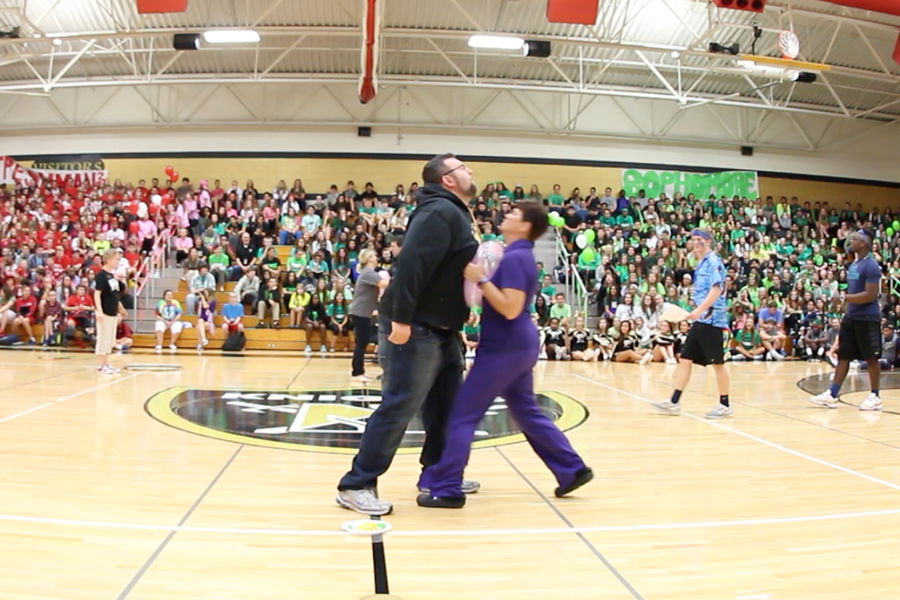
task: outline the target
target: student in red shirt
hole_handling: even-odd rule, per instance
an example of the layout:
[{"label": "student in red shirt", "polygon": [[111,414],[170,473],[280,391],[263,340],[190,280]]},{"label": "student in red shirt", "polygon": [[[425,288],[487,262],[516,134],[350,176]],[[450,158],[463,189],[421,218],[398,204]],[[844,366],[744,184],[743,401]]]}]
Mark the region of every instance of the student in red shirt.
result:
[{"label": "student in red shirt", "polygon": [[15,304],[16,317],[13,322],[13,330],[17,327],[22,327],[29,338],[28,345],[35,345],[35,339],[33,335],[32,325],[35,323],[35,319],[38,306],[38,302],[36,297],[32,295],[32,291],[30,286],[23,286],[21,293]]},{"label": "student in red shirt", "polygon": [[77,326],[86,327],[91,315],[95,310],[93,298],[87,294],[87,289],[85,285],[79,285],[76,289],[76,294],[69,297],[66,303],[66,310],[68,314],[68,319],[67,323],[68,327],[75,327]]}]

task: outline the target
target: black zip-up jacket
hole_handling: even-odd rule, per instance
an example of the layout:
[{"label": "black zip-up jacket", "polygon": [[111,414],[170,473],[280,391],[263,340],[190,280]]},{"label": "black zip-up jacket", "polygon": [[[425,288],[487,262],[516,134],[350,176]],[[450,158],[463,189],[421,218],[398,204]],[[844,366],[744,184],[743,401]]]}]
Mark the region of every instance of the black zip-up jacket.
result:
[{"label": "black zip-up jacket", "polygon": [[468,318],[469,310],[464,298],[464,270],[477,251],[478,243],[473,236],[473,225],[470,213],[463,201],[454,194],[437,184],[427,184],[417,190],[417,207],[410,219],[402,250],[394,267],[392,280],[385,292],[379,307],[379,314],[393,321],[406,324],[419,323],[442,329],[459,330]]}]

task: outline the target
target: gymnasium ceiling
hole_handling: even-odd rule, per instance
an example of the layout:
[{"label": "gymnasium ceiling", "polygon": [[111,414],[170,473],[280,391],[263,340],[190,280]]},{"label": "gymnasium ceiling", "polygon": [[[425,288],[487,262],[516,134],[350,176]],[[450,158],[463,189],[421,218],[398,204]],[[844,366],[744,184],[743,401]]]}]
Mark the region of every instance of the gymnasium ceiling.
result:
[{"label": "gymnasium ceiling", "polygon": [[[380,93],[391,87],[487,89],[562,94],[583,99],[599,96],[619,102],[623,98],[668,102],[677,108],[708,104],[779,113],[793,119],[796,114],[885,123],[900,120],[900,67],[891,57],[900,25],[900,18],[845,8],[815,0],[770,0],[764,14],[718,9],[704,0],[603,0],[596,26],[549,24],[545,18],[546,0],[381,0],[383,15],[378,32],[380,47],[376,74]],[[20,26],[20,39],[0,39],[0,94],[49,95],[66,88],[271,84],[291,83],[348,86],[359,83],[364,0],[190,0],[186,14],[138,15],[133,0],[0,0],[0,31]],[[801,60],[826,63],[834,67],[814,84],[782,83],[737,69],[731,56],[707,53],[708,42],[737,43],[749,51],[754,22],[764,29],[756,53],[777,56],[777,32],[792,28],[801,39]],[[178,52],[172,49],[172,34],[217,28],[252,27],[262,35],[260,44],[212,47],[204,46],[200,51]],[[477,32],[511,34],[552,43],[552,57],[545,59],[472,50],[465,42]],[[798,124],[810,150],[815,145]]]}]

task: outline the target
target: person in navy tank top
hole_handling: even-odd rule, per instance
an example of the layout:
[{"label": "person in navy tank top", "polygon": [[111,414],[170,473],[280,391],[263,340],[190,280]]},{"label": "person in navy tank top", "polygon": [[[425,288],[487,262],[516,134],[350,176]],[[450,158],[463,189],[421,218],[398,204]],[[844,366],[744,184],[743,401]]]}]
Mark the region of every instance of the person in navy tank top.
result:
[{"label": "person in navy tank top", "polygon": [[527,309],[538,286],[536,262],[533,251],[534,243],[548,228],[546,207],[535,201],[521,201],[505,217],[500,229],[508,245],[503,258],[494,275],[488,279],[482,266],[470,263],[465,272],[466,279],[478,283],[483,292],[484,303],[478,351],[470,373],[458,393],[448,422],[445,446],[439,462],[425,469],[419,486],[428,490],[419,495],[417,501],[420,506],[432,508],[461,508],[467,502],[461,486],[477,426],[495,399],[501,396],[530,444],[556,477],[559,485],[554,493],[560,498],[592,480],[593,473],[574,450],[565,436],[538,407],[533,388],[533,369],[540,353],[538,333]]}]

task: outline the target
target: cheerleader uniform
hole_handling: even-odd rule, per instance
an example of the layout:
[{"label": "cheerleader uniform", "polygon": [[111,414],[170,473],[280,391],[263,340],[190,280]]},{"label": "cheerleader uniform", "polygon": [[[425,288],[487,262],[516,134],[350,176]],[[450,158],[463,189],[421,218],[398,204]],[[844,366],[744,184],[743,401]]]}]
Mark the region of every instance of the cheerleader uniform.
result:
[{"label": "cheerleader uniform", "polygon": [[607,333],[602,334],[598,332],[592,336],[592,341],[596,347],[600,349],[604,360],[608,360],[611,356],[611,352],[615,345],[614,339]]},{"label": "cheerleader uniform", "polygon": [[549,358],[552,360],[559,360],[566,355],[566,334],[564,330],[559,328],[555,330],[549,327],[545,329],[545,348]]},{"label": "cheerleader uniform", "polygon": [[680,355],[684,347],[685,342],[687,338],[687,334],[680,332],[675,335],[674,339],[675,349],[675,354]]},{"label": "cheerleader uniform", "polygon": [[614,357],[623,351],[636,350],[640,347],[640,340],[635,334],[629,334],[628,336],[621,339],[616,344],[613,354]]},{"label": "cheerleader uniform", "polygon": [[668,335],[658,334],[653,342],[653,346],[654,348],[658,346],[667,347],[672,345],[676,343],[676,337],[670,334]]},{"label": "cheerleader uniform", "polygon": [[585,352],[588,348],[590,338],[590,334],[584,330],[574,330],[570,335],[570,350],[572,353],[577,352]]}]

